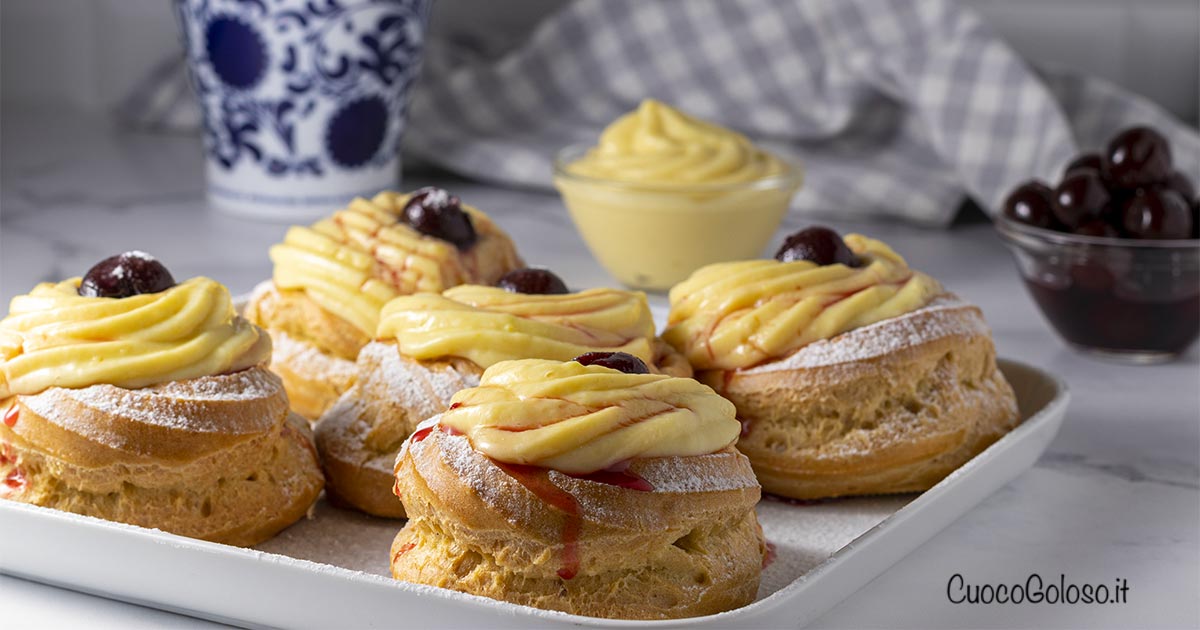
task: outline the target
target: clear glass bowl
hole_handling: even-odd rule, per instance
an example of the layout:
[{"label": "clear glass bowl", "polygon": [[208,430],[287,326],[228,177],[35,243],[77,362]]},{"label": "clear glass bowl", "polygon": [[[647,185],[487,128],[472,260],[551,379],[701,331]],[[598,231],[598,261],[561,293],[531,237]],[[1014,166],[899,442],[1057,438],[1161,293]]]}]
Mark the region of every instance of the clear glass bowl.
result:
[{"label": "clear glass bowl", "polygon": [[995,225],[1012,252],[1028,290],[1046,318],[1065,341],[1083,351],[1130,362],[1149,363],[1169,360],[1185,351],[1200,335],[1200,239],[1151,241],[1075,235],[1029,226],[999,215]]},{"label": "clear glass bowl", "polygon": [[789,170],[781,175],[738,184],[672,184],[650,185],[582,176],[568,172],[566,166],[581,157],[589,147],[579,144],[562,150],[555,161],[554,179],[574,222],[595,258],[616,278],[628,287],[662,291],[687,278],[695,269],[711,263],[758,258],[772,238],[803,178],[799,167],[789,164]]}]

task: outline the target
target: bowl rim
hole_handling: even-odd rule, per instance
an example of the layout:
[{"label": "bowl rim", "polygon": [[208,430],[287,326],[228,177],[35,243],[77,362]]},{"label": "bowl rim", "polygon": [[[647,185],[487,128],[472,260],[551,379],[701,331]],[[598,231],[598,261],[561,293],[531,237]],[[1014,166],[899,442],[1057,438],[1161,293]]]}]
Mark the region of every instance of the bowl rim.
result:
[{"label": "bowl rim", "polygon": [[1062,232],[1021,223],[1001,213],[997,213],[994,219],[994,227],[1006,240],[1016,243],[1029,239],[1061,246],[1098,246],[1131,249],[1176,250],[1200,250],[1200,239],[1181,239],[1141,240],[1117,237],[1088,236]]},{"label": "bowl rim", "polygon": [[557,152],[553,161],[553,179],[641,191],[676,193],[713,193],[791,188],[794,192],[802,186],[804,179],[804,170],[800,162],[782,157],[775,153],[769,153],[787,167],[785,171],[780,174],[744,182],[720,183],[657,183],[635,182],[576,174],[567,170],[567,166],[594,145],[590,143],[575,143],[564,147]]}]

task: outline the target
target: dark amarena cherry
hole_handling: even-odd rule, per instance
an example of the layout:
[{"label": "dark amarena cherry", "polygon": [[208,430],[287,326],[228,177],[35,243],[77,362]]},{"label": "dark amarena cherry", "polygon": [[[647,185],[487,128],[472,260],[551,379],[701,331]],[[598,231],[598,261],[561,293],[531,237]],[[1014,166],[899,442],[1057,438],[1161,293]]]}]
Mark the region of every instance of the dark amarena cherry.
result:
[{"label": "dark amarena cherry", "polygon": [[1170,148],[1166,138],[1154,129],[1142,125],[1124,130],[1111,140],[1106,150],[1105,171],[1107,176],[1115,185],[1126,188],[1151,185],[1165,181],[1172,174],[1172,161]]},{"label": "dark amarena cherry", "polygon": [[1103,209],[1100,214],[1100,218],[1119,230],[1121,229],[1123,213],[1126,206],[1141,189],[1130,190],[1124,189],[1117,189],[1112,191],[1109,203]]},{"label": "dark amarena cherry", "polygon": [[1075,234],[1087,236],[1116,238],[1120,236],[1119,231],[1109,223],[1102,219],[1093,219],[1076,228],[1073,232]]},{"label": "dark amarena cherry", "polygon": [[1089,169],[1093,170],[1099,173],[1103,171],[1104,167],[1104,161],[1101,155],[1095,152],[1088,152],[1080,154],[1067,165],[1064,170],[1064,176],[1076,170]]},{"label": "dark amarena cherry", "polygon": [[1043,228],[1052,228],[1056,222],[1052,207],[1053,191],[1041,181],[1031,180],[1019,186],[1011,192],[1005,201],[1003,210],[1006,216],[1021,223]]},{"label": "dark amarena cherry", "polygon": [[175,286],[176,282],[165,266],[152,256],[140,251],[130,251],[104,259],[89,269],[83,278],[78,291],[79,295],[86,297],[122,298],[142,294],[157,293]]},{"label": "dark amarena cherry", "polygon": [[584,365],[595,365],[612,369],[631,374],[648,374],[649,370],[645,363],[638,357],[624,352],[589,352],[576,357],[574,360]]},{"label": "dark amarena cherry", "polygon": [[1196,190],[1191,180],[1181,172],[1176,169],[1167,179],[1165,183],[1166,187],[1173,189],[1180,193],[1186,199],[1192,199],[1196,194]]},{"label": "dark amarena cherry", "polygon": [[[1073,345],[1113,352],[1158,352],[1175,355],[1192,344],[1200,333],[1200,295],[1195,288],[1200,285],[1195,268],[1169,263],[1175,248],[1139,247],[1136,239],[1161,239],[1200,238],[1200,199],[1194,200],[1198,178],[1174,169],[1166,139],[1154,130],[1142,126],[1121,132],[1100,154],[1081,153],[1068,164],[1052,198],[1054,218],[1050,229],[1073,235],[1118,239],[1122,241],[1102,244],[1067,237],[1065,246],[1054,245],[1035,255],[1034,268],[1022,274],[1025,284],[1044,314],[1063,337]],[[1037,189],[1027,183],[1010,193],[1002,212],[1013,220],[1035,225],[1046,221],[1037,210]]]},{"label": "dark amarena cherry", "polygon": [[443,189],[435,187],[427,187],[414,192],[403,209],[402,220],[417,231],[450,242],[460,250],[468,250],[477,240],[477,235],[470,217],[462,208],[460,199]]},{"label": "dark amarena cherry", "polygon": [[1192,216],[1193,220],[1192,227],[1192,238],[1196,239],[1200,239],[1200,198],[1195,198],[1192,203]]},{"label": "dark amarena cherry", "polygon": [[1090,170],[1076,170],[1066,176],[1054,191],[1054,213],[1059,222],[1072,229],[1100,216],[1110,200],[1110,195],[1098,172]]},{"label": "dark amarena cherry", "polygon": [[514,293],[551,295],[556,294],[565,294],[570,292],[562,279],[551,271],[541,268],[523,268],[508,272],[497,281],[495,286]]},{"label": "dark amarena cherry", "polygon": [[781,262],[791,262],[801,260],[807,260],[822,266],[840,263],[852,267],[861,266],[861,261],[845,243],[837,232],[825,227],[815,226],[793,233],[787,237],[774,257]]},{"label": "dark amarena cherry", "polygon": [[1191,237],[1193,226],[1192,209],[1189,204],[1177,191],[1166,188],[1158,188],[1141,191],[1131,199],[1125,207],[1122,218],[1122,226],[1128,235],[1141,239],[1185,239]]}]

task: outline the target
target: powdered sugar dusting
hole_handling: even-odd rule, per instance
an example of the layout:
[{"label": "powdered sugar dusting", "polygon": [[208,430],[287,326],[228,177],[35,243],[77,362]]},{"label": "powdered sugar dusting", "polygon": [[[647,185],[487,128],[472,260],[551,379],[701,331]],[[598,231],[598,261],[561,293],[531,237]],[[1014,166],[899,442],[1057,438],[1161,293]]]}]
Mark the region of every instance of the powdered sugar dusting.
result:
[{"label": "powdered sugar dusting", "polygon": [[278,378],[265,370],[255,368],[226,375],[201,377],[138,389],[127,389],[105,384],[76,389],[52,388],[37,395],[24,397],[22,401],[31,411],[53,423],[96,442],[118,449],[126,443],[125,436],[108,422],[97,424],[91,414],[81,412],[80,407],[105,415],[121,417],[137,423],[191,432],[241,435],[257,433],[270,429],[280,417],[276,413],[243,414],[231,409],[215,412],[216,403],[278,398],[282,414],[282,385]]},{"label": "powdered sugar dusting", "polygon": [[729,455],[711,454],[682,458],[656,458],[651,465],[641,470],[639,474],[651,484],[657,492],[684,493],[706,492],[735,490],[759,485],[751,475],[742,476],[730,475],[724,460]]},{"label": "powdered sugar dusting", "polygon": [[335,508],[323,498],[313,506],[308,517],[289,527],[275,537],[257,546],[258,550],[321,563],[305,568],[310,571],[320,571],[330,565],[389,578],[390,544],[404,521],[372,517],[354,510]]},{"label": "powdered sugar dusting", "polygon": [[[326,354],[313,344],[294,338],[280,330],[269,330],[272,341],[272,362],[277,365],[316,365],[335,382],[348,382],[355,374],[355,362]],[[259,301],[264,294],[275,290],[273,280],[265,280],[254,287],[248,296],[240,296],[233,299],[235,310],[244,315],[247,306]]]},{"label": "powdered sugar dusting", "polygon": [[[448,434],[434,430],[425,441],[413,442],[410,438],[400,452],[402,457],[406,450],[412,450],[414,459],[421,461],[424,449],[440,447],[440,456],[463,482],[475,491],[484,502],[498,507],[501,511],[525,519],[537,518],[529,509],[531,503],[512,493],[510,485],[506,484],[507,474],[486,457],[474,450],[466,436]],[[428,426],[440,420],[440,415],[421,425]]]},{"label": "powdered sugar dusting", "polygon": [[955,296],[947,294],[936,299],[925,307],[912,312],[855,329],[829,339],[808,344],[785,358],[742,371],[747,374],[754,374],[826,366],[868,359],[888,354],[937,339],[957,335],[990,335],[990,330],[976,308]]},{"label": "powdered sugar dusting", "polygon": [[[914,495],[850,498],[797,506],[781,502],[765,500],[756,507],[765,538],[776,546],[776,558],[763,572],[756,600],[761,600],[802,578],[855,539],[890,516],[913,499]],[[320,563],[307,570],[318,571],[327,564],[389,579],[390,546],[403,521],[375,518],[355,511],[333,508],[323,498],[314,507],[313,516],[296,523],[274,538],[257,546],[259,550]],[[487,603],[497,614],[512,615],[523,609],[515,605],[496,601]]]},{"label": "powdered sugar dusting", "polygon": [[[452,470],[487,503],[499,506],[501,511],[537,519],[537,514],[520,513],[529,507],[529,502],[512,496],[510,484],[503,483],[509,476],[490,459],[472,447],[467,437],[434,431],[428,438],[418,442],[406,441],[397,461],[403,458],[409,450],[413,451],[413,457],[419,459],[426,448],[440,448],[440,455]],[[653,458],[638,470],[638,474],[653,486],[655,493],[689,493],[727,491],[759,486],[757,480],[749,474],[739,476],[728,474],[728,463],[722,460],[729,455],[719,453],[683,458]],[[619,522],[626,521],[637,515],[613,513],[613,507],[605,502],[593,500],[588,493],[571,492],[572,488],[584,484],[599,483],[576,478],[551,469],[549,475],[554,484],[568,491],[579,501],[582,513],[588,518]],[[418,429],[435,426],[440,419],[440,414],[422,423]]]},{"label": "powdered sugar dusting", "polygon": [[302,365],[319,365],[324,372],[335,382],[347,382],[355,376],[355,362],[328,355],[324,353],[314,345],[291,337],[282,331],[272,330],[270,334],[273,342],[272,360],[274,364],[291,366]]},{"label": "powdered sugar dusting", "polygon": [[378,371],[368,377],[382,380],[386,385],[390,399],[401,401],[419,417],[426,418],[440,413],[446,409],[452,396],[459,391],[479,384],[479,375],[459,372],[449,365],[440,366],[436,369],[430,369],[414,361],[403,360],[395,344],[380,342],[371,342],[360,351],[360,365],[378,365]]},{"label": "powdered sugar dusting", "polygon": [[776,559],[763,571],[757,596],[760,600],[793,583],[817,567],[835,553],[912,501],[916,494],[898,495],[849,498],[825,501],[809,505],[793,505],[779,501],[763,500],[757,507],[758,517],[767,541],[775,545]]},{"label": "powdered sugar dusting", "polygon": [[[765,499],[755,507],[765,538],[775,546],[776,559],[763,571],[756,601],[766,598],[801,579],[860,536],[886,519],[915,498],[913,494],[846,498],[799,505]],[[388,577],[389,547],[402,522],[372,518],[356,512],[330,508],[323,499],[317,505],[317,518],[300,522],[258,548],[277,553]],[[515,509],[517,504],[529,504],[501,496],[503,471],[471,448],[466,438],[434,431],[428,439],[405,447],[417,449],[430,448],[435,440],[440,443],[443,457],[485,500]],[[501,602],[491,604],[499,612],[517,611],[518,607]],[[433,417],[422,423],[420,429],[436,425],[439,417]],[[671,484],[661,476],[656,476],[654,481],[666,488]],[[680,488],[690,482],[680,481]]]},{"label": "powdered sugar dusting", "polygon": [[[413,435],[427,428],[431,429],[439,423],[442,415],[439,413],[419,423],[413,431]],[[406,455],[412,441],[411,436],[404,441],[398,454],[396,460],[397,467],[400,461]]]}]

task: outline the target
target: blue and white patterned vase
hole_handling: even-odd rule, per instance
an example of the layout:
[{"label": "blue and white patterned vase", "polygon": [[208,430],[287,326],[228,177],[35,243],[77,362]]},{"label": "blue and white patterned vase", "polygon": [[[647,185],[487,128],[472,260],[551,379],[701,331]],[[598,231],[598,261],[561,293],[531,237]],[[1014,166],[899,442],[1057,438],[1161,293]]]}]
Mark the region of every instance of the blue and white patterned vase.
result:
[{"label": "blue and white patterned vase", "polygon": [[193,84],[201,106],[210,204],[220,209],[249,216],[300,220],[328,214],[352,198],[399,186],[399,144],[405,126],[409,92],[419,72],[431,0],[176,0]]}]

